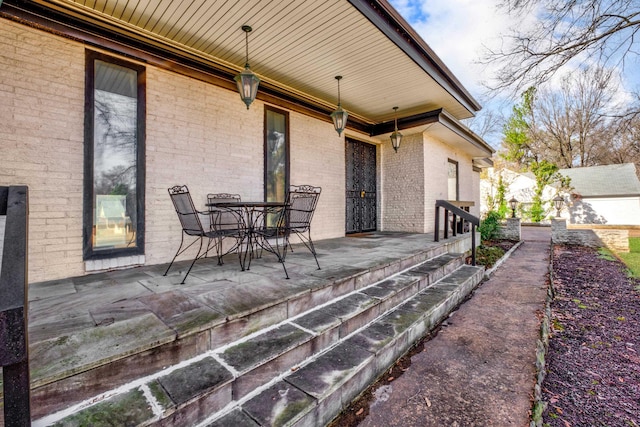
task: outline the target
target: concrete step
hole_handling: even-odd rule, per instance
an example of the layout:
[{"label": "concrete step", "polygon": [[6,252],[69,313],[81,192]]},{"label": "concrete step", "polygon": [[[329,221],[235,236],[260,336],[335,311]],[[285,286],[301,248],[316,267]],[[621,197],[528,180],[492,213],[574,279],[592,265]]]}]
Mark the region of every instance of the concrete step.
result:
[{"label": "concrete step", "polygon": [[127,425],[193,425],[212,426],[323,425],[333,417],[414,343],[445,317],[481,280],[484,269],[463,265],[463,256],[459,254],[443,254],[371,285],[359,288],[315,307],[289,319],[217,348],[193,359],[138,379],[120,388],[95,396],[84,404],[39,420],[35,425],[48,425],[55,422],[71,425],[102,425],[95,420],[120,420]]},{"label": "concrete step", "polygon": [[[102,273],[50,283],[30,285],[30,294],[36,297],[30,308],[30,349],[32,418],[39,419],[119,387],[225,346],[239,339],[292,318],[425,261],[465,247],[465,238],[434,243],[427,235],[380,235],[369,238],[328,240],[317,243],[318,256],[323,260],[323,270],[316,270],[314,260],[302,248],[287,256],[287,266],[292,280],[283,280],[281,267],[270,259],[256,260],[249,271],[239,271],[234,253],[221,268],[214,260],[203,260],[194,266],[186,285],[178,285],[189,262],[178,262],[169,276],[163,276],[166,265]],[[403,288],[401,284],[387,283],[380,293],[388,292],[392,299],[379,298],[381,303],[391,305]],[[320,340],[314,338],[309,345],[314,351]],[[340,327],[345,331],[357,319]],[[387,309],[376,305],[373,310]],[[48,313],[61,313],[53,317]]]}]

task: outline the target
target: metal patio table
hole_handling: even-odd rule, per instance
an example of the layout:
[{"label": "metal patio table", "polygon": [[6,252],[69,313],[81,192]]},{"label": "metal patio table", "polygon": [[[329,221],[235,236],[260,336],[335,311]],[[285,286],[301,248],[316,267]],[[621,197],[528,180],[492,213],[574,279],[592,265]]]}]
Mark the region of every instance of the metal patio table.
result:
[{"label": "metal patio table", "polygon": [[[257,252],[258,247],[276,255],[279,261],[282,265],[287,279],[289,278],[284,261],[284,257],[280,252],[280,246],[276,237],[276,246],[271,245],[268,240],[261,232],[264,229],[266,216],[271,213],[280,215],[287,206],[287,202],[249,201],[240,201],[238,202],[225,202],[207,203],[206,206],[230,211],[238,215],[238,226],[243,233],[246,244],[241,244],[238,250],[242,251],[239,257],[242,271],[249,270],[252,259]],[[287,250],[285,245],[282,250]]]}]

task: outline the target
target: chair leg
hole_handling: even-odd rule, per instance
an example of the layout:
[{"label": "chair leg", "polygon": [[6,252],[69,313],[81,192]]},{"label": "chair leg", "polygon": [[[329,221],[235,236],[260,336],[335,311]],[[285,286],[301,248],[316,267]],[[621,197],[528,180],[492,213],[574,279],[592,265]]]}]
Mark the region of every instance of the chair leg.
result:
[{"label": "chair leg", "polygon": [[309,234],[309,240],[308,238],[309,244],[309,246],[308,246],[310,250],[313,255],[317,265],[319,271],[321,268],[317,258],[317,254],[312,240]]},{"label": "chair leg", "polygon": [[221,266],[222,264],[223,266],[223,261],[222,257],[223,257],[222,251],[223,243],[223,238],[220,236],[216,238],[216,243],[215,245],[216,253],[218,261],[217,265]]},{"label": "chair leg", "polygon": [[[184,284],[186,279],[195,263],[200,257],[201,259],[201,254],[203,242],[203,238],[201,237],[199,239],[200,241],[200,245],[197,253],[196,256],[192,262],[184,277],[180,284]],[[206,249],[203,255],[205,257],[208,251]]]},{"label": "chair leg", "polygon": [[179,247],[176,253],[170,263],[167,269],[163,275],[164,276],[166,276],[168,273],[173,263],[179,254],[181,253],[181,249],[184,242],[184,232],[181,236],[181,242]]},{"label": "chair leg", "polygon": [[317,258],[317,254],[312,240],[310,235],[310,231],[308,231],[308,236],[304,236],[302,233],[296,232],[302,242],[312,254],[313,255],[317,265],[319,271],[321,268]]},{"label": "chair leg", "polygon": [[289,244],[288,233],[283,239],[283,244],[284,242],[283,248],[282,255],[280,255],[280,249],[278,243],[279,240],[276,234],[276,247],[277,257],[279,258],[279,262],[281,262],[283,269],[284,270],[286,279],[290,279],[286,268],[285,261],[287,249],[287,245]]}]

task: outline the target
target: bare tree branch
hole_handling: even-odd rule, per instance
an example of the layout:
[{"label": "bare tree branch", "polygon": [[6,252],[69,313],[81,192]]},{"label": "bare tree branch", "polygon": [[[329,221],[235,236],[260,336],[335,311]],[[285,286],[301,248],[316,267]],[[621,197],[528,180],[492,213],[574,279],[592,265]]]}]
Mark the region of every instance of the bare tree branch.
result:
[{"label": "bare tree branch", "polygon": [[535,13],[539,20],[537,25],[532,28],[519,28],[504,36],[501,49],[487,51],[482,62],[486,64],[492,63],[501,65],[495,81],[488,84],[489,89],[508,90],[517,93],[530,86],[538,86],[547,81],[566,64],[575,59],[590,59],[598,62],[600,66],[624,66],[625,60],[630,56],[637,56],[636,34],[640,29],[640,2],[633,0],[506,0],[501,4],[517,19],[522,19],[526,14]]}]

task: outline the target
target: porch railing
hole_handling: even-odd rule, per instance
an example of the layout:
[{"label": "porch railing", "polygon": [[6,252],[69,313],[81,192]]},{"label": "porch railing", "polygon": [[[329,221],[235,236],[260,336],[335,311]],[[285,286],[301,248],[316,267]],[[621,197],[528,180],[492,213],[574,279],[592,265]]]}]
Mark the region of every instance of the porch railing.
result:
[{"label": "porch railing", "polygon": [[472,248],[472,265],[476,266],[476,227],[480,227],[480,219],[472,215],[468,212],[456,206],[450,202],[443,200],[436,200],[435,218],[434,241],[439,241],[440,237],[440,209],[444,208],[444,228],[443,232],[445,240],[448,236],[448,226],[447,221],[451,213],[452,221],[452,232],[453,236],[456,236],[458,232],[464,233],[466,226],[465,222],[468,222],[471,226]]},{"label": "porch railing", "polygon": [[5,235],[0,245],[0,363],[3,375],[4,426],[30,426],[30,394],[28,348],[27,248],[28,226],[28,188],[24,186],[0,187],[0,236]]}]

